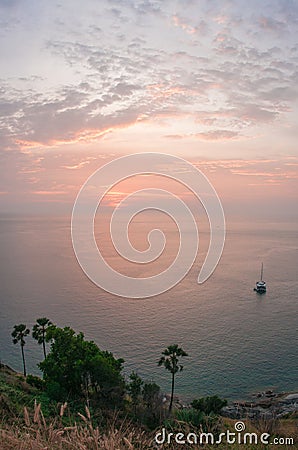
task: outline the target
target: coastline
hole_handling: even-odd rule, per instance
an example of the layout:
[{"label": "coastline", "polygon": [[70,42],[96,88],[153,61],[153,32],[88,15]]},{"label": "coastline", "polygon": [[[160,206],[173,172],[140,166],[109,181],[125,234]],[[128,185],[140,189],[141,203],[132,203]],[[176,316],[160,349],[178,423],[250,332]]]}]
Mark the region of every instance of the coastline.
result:
[{"label": "coastline", "polygon": [[[221,415],[232,419],[270,420],[275,419],[280,419],[292,414],[298,413],[298,389],[294,391],[284,392],[275,392],[271,390],[264,391],[253,394],[251,399],[233,400],[228,401],[227,406],[223,407],[221,411]],[[191,409],[190,403],[184,402],[179,395],[174,395],[173,407],[177,409]],[[164,403],[168,405],[170,398],[170,394],[166,393],[164,395]]]},{"label": "coastline", "polygon": [[[228,400],[228,404],[222,410],[221,415],[233,419],[243,419],[247,418],[252,419],[268,419],[281,418],[293,413],[298,413],[298,389],[293,391],[285,391],[279,392],[269,388],[269,390],[253,393],[250,398],[244,396],[238,400]],[[177,409],[191,409],[190,402],[183,401],[183,397],[178,394],[174,394],[173,407]],[[23,374],[15,370],[10,366],[0,361],[0,371],[10,373],[16,376],[23,377]],[[170,399],[170,393],[163,393],[163,401],[164,405],[168,404]],[[218,397],[222,398],[220,393]],[[207,395],[202,397],[209,397]]]},{"label": "coastline", "polygon": [[[108,449],[113,448],[130,449],[135,448],[152,449],[152,439],[161,434],[161,429],[167,438],[176,432],[176,436],[195,436],[205,442],[204,448],[209,449],[213,448],[213,433],[221,432],[221,436],[234,436],[236,427],[241,425],[246,432],[242,437],[248,436],[256,441],[264,436],[271,439],[270,443],[280,443],[274,448],[287,448],[283,443],[288,443],[293,446],[297,439],[297,419],[298,393],[280,393],[268,392],[256,394],[255,403],[243,402],[228,405],[214,415],[193,410],[190,406],[182,404],[177,395],[174,397],[173,414],[170,420],[167,415],[158,423],[151,427],[144,422],[134,421],[132,417],[127,422],[127,416],[116,415],[111,423],[101,423],[102,415],[98,423],[97,411],[86,406],[76,406],[64,420],[63,415],[68,403],[58,403],[51,411],[47,409],[47,403],[40,390],[27,382],[21,373],[0,362],[1,389],[0,394],[0,416],[1,420],[0,437],[3,449],[20,448],[42,448],[54,448],[65,449],[74,448],[80,443],[82,449],[91,448],[89,443],[94,443],[94,448]],[[255,450],[254,440],[249,440],[249,444],[245,441],[246,449]],[[173,442],[171,448],[175,449],[182,448],[177,440],[177,445]],[[224,449],[237,447],[223,444],[218,447]],[[167,411],[168,404],[164,403],[159,411]],[[106,417],[110,417],[111,411],[105,409]],[[29,445],[24,447],[24,441]],[[170,395],[166,395],[168,401]],[[58,443],[57,437],[61,438]]]}]

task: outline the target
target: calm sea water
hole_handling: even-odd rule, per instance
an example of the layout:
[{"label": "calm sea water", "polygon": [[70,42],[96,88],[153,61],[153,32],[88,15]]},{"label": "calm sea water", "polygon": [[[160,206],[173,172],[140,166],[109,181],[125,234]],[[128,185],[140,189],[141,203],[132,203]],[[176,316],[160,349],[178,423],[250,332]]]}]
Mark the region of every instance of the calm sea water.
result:
[{"label": "calm sea water", "polygon": [[[31,327],[37,317],[46,316],[59,326],[69,325],[78,331],[83,331],[87,339],[92,339],[102,348],[112,351],[116,356],[125,358],[125,373],[135,370],[147,380],[154,380],[167,392],[170,388],[170,378],[164,369],[156,366],[162,350],[171,343],[180,343],[190,356],[184,360],[184,372],[177,375],[177,393],[186,399],[213,394],[217,394],[232,399],[246,397],[257,391],[272,388],[288,391],[298,389],[297,341],[298,245],[298,233],[295,228],[283,225],[236,226],[228,232],[223,257],[215,272],[207,282],[198,287],[196,280],[200,258],[183,282],[168,292],[154,298],[142,300],[127,300],[110,295],[93,285],[81,270],[75,258],[71,244],[69,219],[59,218],[5,218],[0,219],[1,270],[0,275],[0,356],[1,360],[18,370],[22,367],[19,347],[12,344],[10,333],[14,324],[22,322]],[[38,372],[36,365],[42,355],[42,349],[29,337],[25,349],[29,372]],[[258,278],[262,260],[265,268],[264,277],[269,285],[267,295],[259,296],[253,292],[254,283]],[[202,249],[206,248],[208,235],[203,233]],[[136,241],[142,237],[135,234]]]}]

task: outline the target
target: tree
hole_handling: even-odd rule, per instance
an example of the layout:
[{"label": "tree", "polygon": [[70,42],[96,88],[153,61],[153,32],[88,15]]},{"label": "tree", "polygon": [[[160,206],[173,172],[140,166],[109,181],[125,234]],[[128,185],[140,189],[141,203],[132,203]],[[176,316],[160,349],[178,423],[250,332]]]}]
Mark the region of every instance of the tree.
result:
[{"label": "tree", "polygon": [[164,417],[164,411],[162,399],[160,395],[160,387],[154,382],[145,382],[143,386],[142,393],[143,401],[145,408],[143,415],[144,416],[143,421],[149,429],[155,429],[160,423],[162,417]]},{"label": "tree", "polygon": [[153,409],[158,400],[160,392],[160,386],[158,385],[154,382],[150,382],[144,384],[142,393],[144,402],[148,410],[149,409]]},{"label": "tree", "polygon": [[128,391],[130,394],[132,401],[132,402],[134,409],[134,413],[136,416],[137,407],[142,390],[142,387],[144,383],[140,376],[136,373],[132,372],[129,377],[131,381],[128,385]]},{"label": "tree", "polygon": [[16,344],[20,342],[22,356],[23,364],[23,371],[25,378],[26,376],[26,366],[24,353],[25,339],[26,336],[29,335],[30,331],[26,326],[25,324],[20,324],[18,325],[14,325],[14,329],[12,333],[11,334],[13,338],[13,343]]},{"label": "tree", "polygon": [[37,323],[33,326],[32,333],[32,337],[36,340],[37,340],[38,344],[43,345],[43,348],[44,358],[46,358],[46,349],[45,345],[46,339],[46,333],[48,328],[53,325],[51,321],[45,317],[36,320]]},{"label": "tree", "polygon": [[158,363],[159,366],[164,366],[166,370],[172,373],[172,379],[171,396],[169,408],[169,414],[171,413],[173,401],[174,394],[175,378],[176,373],[183,370],[183,366],[179,362],[179,358],[189,356],[181,347],[179,347],[176,343],[167,347],[162,353],[163,356],[160,359]]},{"label": "tree", "polygon": [[45,336],[52,341],[50,351],[44,361],[39,364],[39,368],[42,370],[46,387],[50,396],[63,401],[69,398],[78,399],[85,397],[88,401],[92,397],[94,401],[100,400],[109,402],[109,404],[118,402],[122,395],[124,382],[121,372],[123,361],[122,359],[115,359],[112,353],[100,350],[94,342],[85,340],[83,333],[76,334],[74,330],[69,327],[62,328],[56,327],[50,327]]}]

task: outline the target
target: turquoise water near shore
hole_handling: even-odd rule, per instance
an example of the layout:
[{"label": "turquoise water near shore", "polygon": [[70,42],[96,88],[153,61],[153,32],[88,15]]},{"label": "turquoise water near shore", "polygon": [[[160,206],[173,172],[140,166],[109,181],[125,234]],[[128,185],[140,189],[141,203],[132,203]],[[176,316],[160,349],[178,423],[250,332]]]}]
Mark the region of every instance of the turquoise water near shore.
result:
[{"label": "turquoise water near shore", "polygon": [[[230,399],[242,398],[254,392],[271,388],[286,391],[297,390],[298,370],[297,338],[298,262],[298,234],[297,227],[284,224],[234,225],[228,229],[224,253],[216,271],[207,282],[199,286],[196,282],[200,257],[188,275],[179,285],[167,292],[154,298],[142,300],[131,300],[115,297],[96,287],[84,274],[77,263],[71,246],[69,218],[4,218],[0,219],[0,247],[1,251],[0,292],[1,311],[0,316],[0,359],[16,369],[21,370],[20,348],[12,344],[10,334],[14,324],[22,322],[31,327],[37,317],[46,316],[59,326],[69,325],[78,331],[83,331],[87,339],[92,339],[102,348],[112,351],[116,356],[125,358],[125,373],[135,370],[147,380],[154,380],[167,392],[170,387],[170,380],[165,370],[156,366],[161,350],[171,343],[180,343],[190,356],[184,363],[185,371],[177,376],[176,392],[186,399],[212,394],[219,394]],[[25,349],[29,372],[38,372],[36,365],[42,354],[42,349],[29,337]],[[265,268],[264,276],[268,284],[268,293],[261,297],[253,292],[254,283],[258,279],[261,260]],[[208,233],[201,233],[202,252],[208,243]],[[176,236],[170,234],[170,240]]]}]

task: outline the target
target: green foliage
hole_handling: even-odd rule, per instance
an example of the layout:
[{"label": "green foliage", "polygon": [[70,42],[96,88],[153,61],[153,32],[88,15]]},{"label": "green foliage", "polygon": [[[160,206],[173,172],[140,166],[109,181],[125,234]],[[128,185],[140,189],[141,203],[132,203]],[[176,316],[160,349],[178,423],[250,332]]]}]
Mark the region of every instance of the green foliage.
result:
[{"label": "green foliage", "polygon": [[171,397],[169,407],[169,414],[171,413],[172,407],[173,402],[174,392],[175,377],[176,373],[183,370],[183,366],[179,363],[181,357],[187,357],[188,355],[183,349],[176,344],[174,344],[167,347],[162,353],[163,356],[160,359],[158,363],[159,366],[164,366],[166,370],[167,370],[172,374],[172,378]]},{"label": "green foliage", "polygon": [[179,371],[183,371],[183,367],[179,362],[179,358],[188,356],[188,354],[180,347],[176,344],[167,347],[162,353],[163,356],[160,359],[158,363],[159,366],[163,366],[169,371],[173,374],[175,374]]},{"label": "green foliage", "polygon": [[207,396],[209,397],[204,397],[199,399],[195,399],[191,404],[192,407],[198,411],[200,411],[206,414],[207,415],[215,414],[219,414],[222,408],[227,405],[227,401],[224,399],[222,399],[217,396]]},{"label": "green foliage", "polygon": [[129,377],[131,381],[130,382],[127,387],[132,400],[132,402],[135,408],[136,408],[140,398],[142,390],[142,386],[144,383],[140,376],[136,373],[132,372]]},{"label": "green foliage", "polygon": [[0,367],[0,421],[8,421],[23,414],[23,409],[25,405],[28,408],[34,408],[35,399],[39,403],[41,403],[44,410],[47,414],[50,401],[46,394],[46,393],[31,385],[26,381],[24,377],[21,377],[15,372],[7,366]]},{"label": "green foliage", "polygon": [[32,386],[37,388],[41,390],[45,389],[44,388],[44,381],[39,377],[29,374],[26,378],[26,382]]},{"label": "green foliage", "polygon": [[84,399],[88,401],[91,397],[94,401],[101,401],[105,400],[111,404],[117,403],[122,398],[124,382],[121,374],[123,359],[115,359],[112,353],[100,350],[94,342],[85,340],[83,333],[76,334],[74,330],[69,327],[62,328],[52,327],[47,331],[47,338],[52,340],[50,351],[45,360],[38,365],[43,373],[48,394],[53,398],[63,401],[70,399]]},{"label": "green foliage", "polygon": [[22,411],[23,405],[30,403],[31,399],[30,392],[23,389],[23,385],[16,379],[17,382],[13,384],[9,383],[2,379],[0,379],[0,385],[1,407],[5,401],[7,413],[14,414],[18,414]]},{"label": "green foliage", "polygon": [[[45,359],[38,365],[43,373],[43,380],[33,375],[28,375],[26,382],[21,376],[19,382],[36,389],[36,398],[42,399],[46,411],[51,411],[56,407],[53,401],[62,402],[70,402],[70,406],[73,411],[82,404],[89,404],[96,411],[102,411],[102,407],[120,406],[122,409],[125,385],[122,373],[123,360],[115,358],[111,352],[101,350],[93,341],[85,341],[83,332],[77,333],[70,327],[60,328],[53,325],[49,319],[44,317],[38,319],[33,327],[32,336],[38,343],[43,345]],[[166,415],[160,396],[160,388],[155,382],[145,383],[137,373],[132,372],[129,378],[129,382],[126,386],[127,391],[130,395],[134,411],[134,417],[152,429],[160,424]],[[168,418],[172,424],[183,422],[193,426],[206,426],[206,420],[212,421],[228,402],[216,396],[195,399],[191,404],[192,408],[176,410],[173,416]],[[180,359],[189,355],[176,344],[167,346],[157,364],[171,373],[172,385],[169,413],[172,409],[176,374],[184,369]],[[12,335],[14,344],[19,343],[21,347],[24,367],[24,375],[26,375],[24,352],[25,339],[31,331],[24,324],[14,325]],[[10,395],[18,403],[17,392],[13,389]],[[45,342],[51,342],[49,354],[46,355]]]},{"label": "green foliage", "polygon": [[17,325],[14,325],[14,329],[12,333],[11,334],[13,338],[13,343],[16,344],[20,341],[20,345],[23,346],[25,345],[25,338],[30,332],[30,331],[26,326],[25,324],[21,324]]},{"label": "green foliage", "polygon": [[13,344],[15,344],[20,343],[22,356],[23,366],[23,372],[25,377],[26,375],[26,365],[24,351],[25,342],[25,338],[28,334],[29,336],[30,331],[26,326],[25,324],[21,324],[17,325],[14,325],[14,328],[12,333],[11,334],[13,338]]},{"label": "green foliage", "polygon": [[59,401],[63,401],[67,398],[68,394],[66,390],[59,383],[59,382],[48,379],[45,383],[47,395],[53,400],[59,402]]},{"label": "green foliage", "polygon": [[37,340],[38,344],[43,345],[43,348],[44,358],[46,358],[46,349],[45,345],[46,339],[47,330],[51,327],[53,327],[53,325],[51,321],[45,317],[36,320],[37,323],[33,326],[32,333],[32,337]]},{"label": "green foliage", "polygon": [[196,427],[198,427],[203,424],[204,420],[204,414],[200,411],[197,410],[193,408],[184,408],[175,411],[175,415],[174,416],[176,420],[190,424]]},{"label": "green foliage", "polygon": [[160,392],[160,386],[159,386],[154,382],[150,382],[144,384],[142,392],[143,400],[145,404],[148,409],[153,409],[157,402],[159,398]]}]

